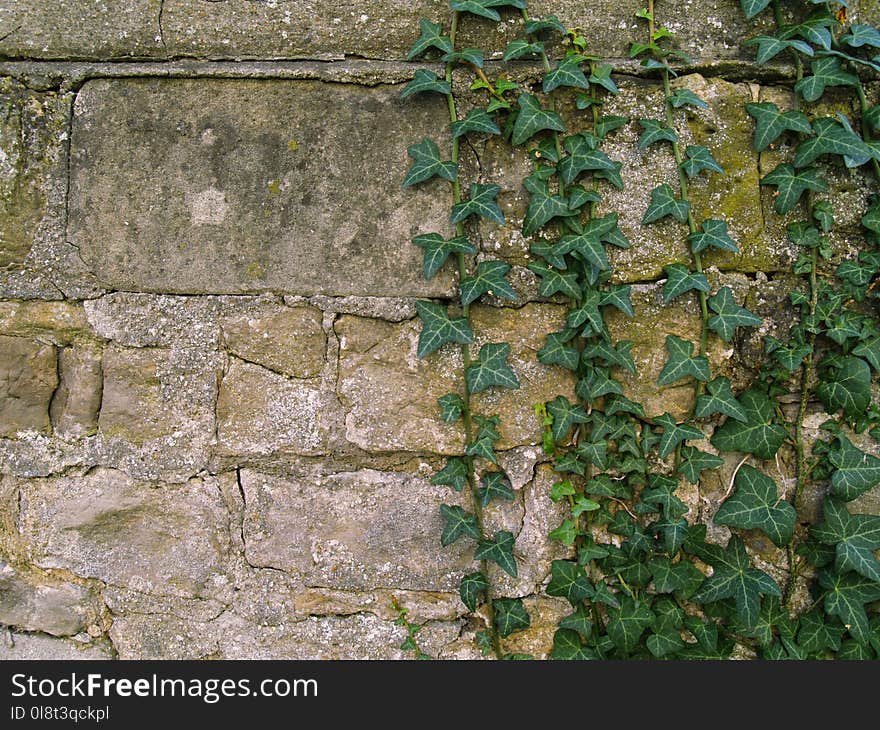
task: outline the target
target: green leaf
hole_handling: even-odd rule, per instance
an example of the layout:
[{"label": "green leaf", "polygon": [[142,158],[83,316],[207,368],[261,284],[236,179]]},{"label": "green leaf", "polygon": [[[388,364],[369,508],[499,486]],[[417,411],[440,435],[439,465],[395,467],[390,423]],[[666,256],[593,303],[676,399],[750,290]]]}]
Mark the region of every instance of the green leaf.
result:
[{"label": "green leaf", "polygon": [[476,643],[483,656],[490,656],[494,651],[492,635],[488,630],[476,631],[475,637]]},{"label": "green leaf", "polygon": [[865,603],[880,600],[880,584],[851,572],[841,574],[822,570],[818,572],[820,586],[825,589],[824,608],[829,615],[838,616],[851,635],[858,641],[867,645],[870,640],[870,631],[868,618],[865,609]]},{"label": "green leaf", "polygon": [[657,633],[653,633],[646,639],[646,645],[653,656],[659,659],[675,653],[684,647],[685,643],[681,638],[678,631],[670,628]]},{"label": "green leaf", "polygon": [[492,20],[497,21],[501,20],[500,14],[492,7],[499,3],[494,3],[489,0],[450,0],[450,7],[453,11],[466,12]]},{"label": "green leaf", "polygon": [[436,24],[423,18],[419,20],[420,31],[421,35],[409,50],[407,54],[407,60],[412,60],[420,56],[430,48],[434,48],[444,53],[452,52],[453,48],[452,43],[448,36],[444,35],[441,24]]},{"label": "green leaf", "polygon": [[513,553],[514,537],[509,531],[497,531],[494,540],[480,540],[474,554],[475,560],[486,560],[494,562],[512,577],[517,578],[517,566]]},{"label": "green leaf", "polygon": [[592,632],[592,615],[589,608],[582,603],[576,607],[574,612],[564,617],[559,623],[560,628],[576,631],[582,638],[588,638]]},{"label": "green leaf", "polygon": [[608,609],[609,619],[607,626],[607,633],[618,650],[624,653],[629,653],[635,649],[644,631],[652,625],[655,617],[653,613],[645,602],[634,600],[626,595],[621,601],[620,609]]},{"label": "green leaf", "polygon": [[797,642],[804,650],[810,653],[819,653],[827,650],[838,651],[840,647],[844,626],[829,625],[825,621],[824,612],[817,608],[799,616],[799,629],[797,635]]},{"label": "green leaf", "polygon": [[743,465],[736,474],[734,492],[720,507],[713,519],[716,524],[725,525],[742,529],[760,529],[779,547],[786,545],[791,539],[797,515],[793,506],[779,497],[776,483],[769,477],[749,465]]},{"label": "green leaf", "polygon": [[740,0],[740,5],[747,19],[753,18],[766,8],[769,4],[771,0]]},{"label": "green leaf", "polygon": [[583,407],[572,403],[564,396],[559,396],[546,404],[547,412],[553,417],[552,434],[555,441],[560,444],[569,434],[572,425],[589,422],[589,417]]},{"label": "green leaf", "polygon": [[668,265],[664,269],[667,275],[667,280],[662,289],[664,303],[668,303],[679,296],[693,290],[705,292],[709,292],[711,288],[704,274],[699,272],[692,272],[683,264],[676,263]]},{"label": "green leaf", "polygon": [[543,110],[537,98],[524,92],[518,97],[519,112],[513,127],[512,144],[517,145],[523,144],[539,132],[544,130],[565,131],[565,126],[559,115],[552,111]]},{"label": "green leaf", "polygon": [[601,293],[598,305],[601,306],[612,305],[630,317],[634,317],[634,310],[630,298],[631,289],[631,285],[615,285],[614,287],[605,290]]},{"label": "green leaf", "polygon": [[804,77],[794,85],[795,92],[800,94],[805,101],[814,102],[821,98],[827,86],[855,86],[859,84],[858,77],[844,71],[838,58],[830,56],[822,56],[811,62],[812,76]]},{"label": "green leaf", "polygon": [[560,627],[554,634],[553,645],[551,658],[555,660],[592,660],[599,659],[599,655],[593,650],[582,644],[580,636],[577,631],[563,627],[561,622]]},{"label": "green leaf", "polygon": [[475,253],[476,249],[464,236],[447,239],[436,233],[417,235],[412,239],[413,243],[424,250],[423,270],[425,278],[431,280],[439,271],[451,254],[460,253]]},{"label": "green leaf", "polygon": [[491,260],[479,263],[476,274],[462,279],[460,284],[461,300],[463,306],[470,304],[484,294],[500,297],[510,300],[515,300],[518,296],[506,279],[506,276],[510,269],[510,265],[499,260]]},{"label": "green leaf", "polygon": [[702,439],[705,437],[701,430],[687,423],[679,425],[669,413],[665,413],[654,419],[655,424],[661,426],[663,429],[659,450],[660,457],[664,458],[674,451],[677,445],[683,441],[693,439]]},{"label": "green leaf", "polygon": [[542,32],[550,30],[554,30],[563,35],[568,31],[566,27],[554,14],[537,20],[528,20],[525,25],[525,33],[528,35],[536,35]]},{"label": "green leaf", "polygon": [[849,32],[841,37],[840,41],[853,48],[859,48],[866,45],[875,48],[880,48],[880,32],[874,27],[870,25],[860,24],[855,24],[850,27]]},{"label": "green leaf", "polygon": [[858,135],[836,120],[829,118],[822,118],[814,121],[812,127],[815,135],[804,140],[798,145],[794,162],[795,167],[803,167],[811,163],[824,154],[833,154],[852,158],[862,165],[874,156],[872,151]]},{"label": "green leaf", "polygon": [[443,469],[436,473],[430,482],[435,485],[451,486],[455,491],[460,492],[467,485],[468,479],[468,467],[464,460],[458,457],[450,457]]},{"label": "green leaf", "polygon": [[575,502],[572,508],[572,514],[575,518],[586,512],[591,512],[599,510],[602,505],[581,495],[575,499]]},{"label": "green leaf", "polygon": [[798,39],[783,39],[773,36],[760,35],[746,41],[743,45],[758,45],[756,56],[758,64],[765,64],[784,50],[792,48],[808,56],[815,56],[815,50],[805,41]]},{"label": "green leaf", "polygon": [[575,521],[570,519],[565,519],[560,526],[551,531],[548,535],[551,539],[559,541],[568,546],[573,545],[579,534],[580,534]]},{"label": "green leaf", "polygon": [[602,64],[593,64],[591,74],[588,80],[590,84],[601,87],[613,94],[617,94],[620,90],[612,79],[611,75],[613,68],[611,64],[604,63]]},{"label": "green leaf", "polygon": [[565,249],[543,238],[539,238],[530,245],[530,252],[535,255],[542,258],[551,266],[560,270],[564,270],[568,267],[565,257]]},{"label": "green leaf", "polygon": [[548,365],[555,364],[573,371],[577,370],[581,354],[577,349],[566,344],[571,340],[571,333],[567,330],[559,333],[551,333],[547,335],[544,346],[537,352],[538,361]]},{"label": "green leaf", "polygon": [[457,394],[448,394],[438,398],[438,404],[441,410],[441,419],[447,423],[452,423],[460,419],[465,405],[463,399]]},{"label": "green leaf", "polygon": [[760,152],[776,141],[783,132],[791,131],[803,134],[811,134],[813,130],[809,120],[801,111],[793,111],[781,112],[776,104],[767,102],[746,104],[745,109],[755,120],[754,148]]},{"label": "green leaf", "polygon": [[708,104],[689,89],[679,89],[672,94],[668,100],[672,107],[677,109],[686,106],[690,106],[704,109],[708,108]]},{"label": "green leaf", "polygon": [[518,389],[520,385],[515,373],[506,363],[511,349],[509,343],[488,343],[481,348],[478,358],[478,362],[470,366],[466,371],[465,375],[467,384],[471,393],[479,393],[490,387],[495,386],[513,389]]},{"label": "green leaf", "polygon": [[651,192],[651,203],[647,209],[641,224],[646,225],[657,221],[667,216],[671,216],[677,221],[681,223],[687,222],[691,204],[686,200],[676,198],[673,190],[670,185],[665,183],[654,188]]},{"label": "green leaf", "polygon": [[787,345],[769,335],[765,337],[765,346],[768,354],[772,355],[782,367],[792,372],[800,368],[804,358],[812,352],[812,348],[808,345],[804,343],[799,344],[796,342]]},{"label": "green leaf", "polygon": [[536,175],[531,175],[524,180],[524,186],[530,194],[529,203],[523,222],[523,235],[530,236],[555,217],[562,216],[568,216],[572,213],[567,199],[559,195],[550,193],[547,181],[539,179]]},{"label": "green leaf", "polygon": [[743,391],[738,400],[748,420],[744,423],[729,419],[717,430],[710,440],[713,446],[720,451],[735,451],[753,454],[761,459],[772,459],[786,438],[786,430],[774,422],[774,404],[766,395],[755,389]]},{"label": "green leaf", "polygon": [[602,361],[609,367],[617,366],[635,375],[636,367],[631,355],[631,351],[633,344],[630,340],[618,342],[616,346],[606,339],[600,339],[585,346],[583,352],[583,358],[588,359],[597,359]]},{"label": "green leaf", "polygon": [[455,62],[463,62],[471,65],[477,68],[483,68],[484,62],[482,51],[476,48],[465,48],[458,51],[450,52],[443,55],[440,60],[448,63]]},{"label": "green leaf", "polygon": [[667,519],[676,519],[687,513],[688,507],[673,493],[679,486],[677,480],[661,475],[653,475],[648,489],[643,490],[640,496],[642,502],[659,508]]},{"label": "green leaf", "polygon": [[707,358],[703,356],[693,356],[694,344],[673,335],[668,335],[666,339],[666,349],[669,356],[658,378],[658,384],[665,385],[690,376],[706,383],[710,378],[710,367]]},{"label": "green leaf", "polygon": [[466,447],[465,454],[471,456],[479,456],[493,463],[498,463],[494,451],[494,445],[500,438],[498,427],[500,423],[498,416],[487,417],[479,416],[475,416],[474,421],[477,427],[477,432],[474,442]]},{"label": "green leaf", "polygon": [[516,631],[525,629],[530,626],[530,617],[523,604],[522,600],[518,598],[496,598],[493,603],[495,625],[500,636],[504,638]]},{"label": "green leaf", "polygon": [[862,226],[875,233],[880,234],[880,198],[876,202],[875,201],[861,220]]},{"label": "green leaf", "polygon": [[594,131],[597,137],[604,139],[610,132],[627,124],[628,120],[626,117],[612,115],[600,117],[595,127]]},{"label": "green leaf", "polygon": [[544,44],[541,42],[535,42],[531,43],[524,39],[517,39],[512,41],[506,46],[503,57],[504,62],[519,59],[528,56],[540,55],[544,50]]},{"label": "green leaf", "polygon": [[605,153],[595,147],[596,140],[590,135],[578,134],[565,138],[564,146],[569,155],[560,161],[558,168],[561,178],[565,184],[571,184],[581,172],[601,170],[611,171],[615,170],[615,165]]},{"label": "green leaf", "polygon": [[485,576],[480,572],[475,572],[464,576],[461,580],[459,591],[462,601],[471,613],[476,610],[477,603],[477,599],[480,593],[485,593],[490,588],[489,583]]},{"label": "green leaf", "polygon": [[564,86],[582,89],[589,89],[589,82],[580,67],[580,62],[577,56],[567,56],[558,62],[557,66],[546,74],[543,81],[543,89],[544,93],[549,93],[558,88]]},{"label": "green leaf", "polygon": [[500,224],[504,224],[504,216],[496,201],[496,197],[502,189],[497,185],[491,184],[487,185],[475,183],[469,187],[469,199],[453,206],[450,221],[453,225],[463,221],[470,216],[474,214]]},{"label": "green leaf", "polygon": [[433,92],[445,95],[451,93],[450,84],[439,77],[432,71],[424,69],[418,69],[413,78],[399,95],[402,100],[419,93]]},{"label": "green leaf", "polygon": [[598,235],[586,232],[576,235],[567,235],[562,237],[559,242],[559,249],[568,253],[575,251],[585,260],[601,271],[609,270],[610,266],[604,248]]},{"label": "green leaf", "polygon": [[562,273],[549,267],[542,262],[531,262],[527,268],[540,276],[539,295],[547,297],[560,292],[574,299],[581,299],[581,291],[577,274],[572,272]]},{"label": "green leaf", "polygon": [[836,447],[827,452],[829,460],[835,468],[831,476],[832,492],[846,502],[855,499],[880,483],[880,459],[864,452],[857,448],[843,435],[838,435]]},{"label": "green leaf", "polygon": [[682,460],[676,473],[680,474],[693,484],[699,483],[701,471],[715,469],[721,466],[725,461],[719,456],[702,451],[694,447],[686,446],[682,446],[681,453]]},{"label": "green leaf", "polygon": [[734,300],[732,292],[729,287],[722,287],[714,297],[708,298],[708,307],[717,314],[709,318],[708,326],[720,335],[725,342],[729,342],[733,338],[736,328],[742,326],[759,326],[763,320],[748,310],[737,305]]},{"label": "green leaf", "polygon": [[714,551],[706,557],[716,570],[692,598],[693,602],[708,603],[728,598],[734,598],[738,617],[747,628],[754,627],[759,619],[761,595],[782,596],[778,586],[771,577],[762,571],[752,568],[742,540],[733,535],[724,551]]},{"label": "green leaf", "polygon": [[690,179],[694,177],[703,171],[717,172],[724,175],[724,170],[714,158],[708,148],[704,146],[688,145],[685,151],[687,159],[682,162],[682,168]]},{"label": "green leaf", "polygon": [[439,511],[446,522],[441,537],[441,545],[447,546],[453,543],[463,535],[479,541],[481,536],[476,517],[458,506],[442,504]]},{"label": "green leaf", "polygon": [[696,403],[694,414],[699,418],[706,418],[718,413],[729,416],[741,422],[746,423],[747,419],[746,413],[733,394],[729,379],[723,376],[718,376],[707,384],[707,392],[699,396]]},{"label": "green leaf", "polygon": [[847,357],[842,359],[829,378],[820,383],[816,392],[829,414],[841,409],[848,417],[855,417],[864,412],[869,406],[871,397],[871,375],[869,365],[858,357]]},{"label": "green leaf", "polygon": [[446,308],[436,303],[425,301],[417,301],[416,306],[417,312],[423,323],[423,327],[419,337],[417,356],[423,358],[435,351],[445,344],[452,342],[463,344],[470,344],[473,340],[473,334],[467,319],[462,317],[453,319],[449,317]]},{"label": "green leaf", "polygon": [[722,220],[708,219],[703,222],[701,227],[702,231],[690,234],[688,240],[694,253],[698,253],[711,246],[717,249],[728,251],[735,253],[739,253],[739,249],[735,242],[729,236],[726,222]]},{"label": "green leaf", "polygon": [[773,209],[780,214],[786,214],[797,204],[805,191],[823,192],[827,190],[827,186],[818,169],[813,167],[797,171],[791,164],[783,163],[762,178],[761,184],[776,186],[778,194]]},{"label": "green leaf", "polygon": [[409,187],[438,176],[447,181],[456,180],[458,167],[456,163],[451,162],[445,162],[441,160],[438,146],[432,139],[426,138],[419,143],[408,147],[408,153],[414,161],[407,174],[402,184],[403,187]]},{"label": "green leaf", "polygon": [[835,547],[835,568],[841,572],[852,570],[870,580],[880,583],[880,562],[874,554],[875,550],[880,549],[880,516],[859,514],[855,515],[851,514],[843,503],[833,498],[826,498],[824,505],[824,518],[821,524],[812,528],[811,535],[821,543]]},{"label": "green leaf", "polygon": [[509,480],[503,472],[496,471],[485,472],[481,480],[481,486],[476,490],[476,494],[482,506],[485,507],[494,499],[510,501],[515,500],[515,494]]},{"label": "green leaf", "polygon": [[500,134],[500,130],[494,120],[485,110],[479,109],[471,109],[464,120],[454,122],[451,126],[453,139],[457,138],[472,132],[483,134],[495,135]]},{"label": "green leaf", "polygon": [[874,335],[859,343],[852,351],[852,354],[860,357],[868,362],[875,372],[880,372],[880,335]]},{"label": "green leaf", "polygon": [[643,130],[638,142],[638,148],[643,149],[661,141],[678,142],[678,136],[672,128],[666,126],[663,122],[652,119],[639,119],[638,121]]},{"label": "green leaf", "polygon": [[584,599],[592,598],[595,593],[595,589],[585,574],[584,569],[575,562],[563,560],[554,560],[551,565],[551,580],[546,589],[547,595],[565,598],[575,607]]}]

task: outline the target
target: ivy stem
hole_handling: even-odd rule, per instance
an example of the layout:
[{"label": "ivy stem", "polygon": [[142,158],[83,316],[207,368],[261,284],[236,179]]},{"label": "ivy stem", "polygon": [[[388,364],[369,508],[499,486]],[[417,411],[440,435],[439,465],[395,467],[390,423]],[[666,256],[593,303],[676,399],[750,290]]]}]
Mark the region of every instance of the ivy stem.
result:
[{"label": "ivy stem", "polygon": [[[502,659],[502,653],[499,636],[495,626],[495,616],[489,572],[488,562],[484,560],[480,562],[480,570],[489,585],[485,592],[490,635],[494,653],[497,659]],[[467,480],[472,499],[475,517],[481,537],[486,538],[482,507],[477,491],[474,458],[468,455],[463,456],[467,467]],[[470,389],[464,377],[462,416],[464,425],[466,445],[473,442],[473,426]],[[457,122],[458,118],[454,96],[451,90],[453,63],[447,61],[445,78],[450,87],[450,92],[446,95],[451,124]],[[456,254],[459,281],[463,281],[468,275],[466,259],[464,253],[460,252]],[[459,20],[459,11],[453,11],[449,39],[454,50]],[[470,367],[472,361],[469,344],[462,344],[461,349],[464,372]],[[452,184],[454,205],[460,203],[462,199],[459,176],[457,174]],[[460,137],[452,139],[451,157],[454,164],[459,165]],[[459,221],[456,225],[456,236],[465,236],[464,223]],[[470,321],[470,304],[464,304],[462,308],[462,316]]]}]

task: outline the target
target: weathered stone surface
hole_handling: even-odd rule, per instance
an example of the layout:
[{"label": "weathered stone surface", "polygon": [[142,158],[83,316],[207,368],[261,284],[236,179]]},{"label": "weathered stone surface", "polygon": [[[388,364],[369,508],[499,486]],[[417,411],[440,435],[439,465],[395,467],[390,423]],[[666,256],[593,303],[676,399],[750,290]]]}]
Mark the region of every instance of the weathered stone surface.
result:
[{"label": "weathered stone surface", "polygon": [[406,191],[399,186],[407,165],[407,146],[444,129],[442,99],[402,102],[395,87],[368,88],[304,81],[274,82],[203,80],[90,81],[77,96],[73,136],[69,236],[99,280],[111,288],[168,293],[237,293],[273,290],[297,294],[384,296],[440,294],[449,290],[448,276],[427,283],[421,276],[420,251],[410,243],[411,236],[438,227],[448,215],[448,185],[440,181]]},{"label": "weathered stone surface", "polygon": [[94,335],[87,320],[82,304],[64,301],[32,301],[0,301],[0,333],[16,336],[37,338],[43,342],[47,341],[60,346],[68,345],[77,340],[90,338]]},{"label": "weathered stone surface", "polygon": [[553,649],[553,635],[559,627],[559,623],[564,617],[572,612],[571,605],[563,599],[541,596],[527,597],[523,602],[526,609],[529,614],[531,623],[528,629],[513,633],[502,641],[502,651],[513,653],[529,654],[536,659],[548,659]]},{"label": "weathered stone surface", "polygon": [[0,637],[0,660],[50,660],[57,661],[80,660],[109,660],[114,658],[113,649],[107,642],[86,643],[65,639],[7,631],[5,637]]},{"label": "weathered stone surface", "polygon": [[294,477],[280,478],[245,470],[240,473],[246,508],[243,530],[247,560],[250,565],[280,569],[298,575],[307,586],[367,590],[387,586],[416,590],[456,590],[460,577],[472,563],[470,546],[465,546],[463,540],[441,550],[438,541],[444,524],[438,510],[441,502],[456,503],[459,499],[446,488],[433,486],[415,475],[364,470],[325,475],[310,470]]},{"label": "weathered stone surface", "polygon": [[[309,303],[328,313],[351,314],[363,317],[371,317],[396,322],[410,319],[416,315],[415,298],[385,297],[330,297],[318,295],[308,299]],[[286,302],[291,298],[285,297]]]},{"label": "weathered stone surface", "polygon": [[[335,329],[340,338],[340,369],[339,394],[346,411],[346,438],[367,451],[392,451],[403,450],[455,453],[461,450],[463,442],[460,424],[445,425],[439,418],[436,398],[461,388],[462,364],[459,348],[449,346],[423,360],[416,356],[419,320],[400,324],[343,316],[336,322]],[[542,402],[572,391],[573,383],[567,371],[538,363],[536,353],[543,345],[545,333],[562,329],[565,309],[557,305],[529,304],[518,310],[479,306],[471,310],[475,335],[474,355],[486,342],[510,342],[511,348],[510,363],[522,385],[519,390],[492,389],[474,397],[474,412],[487,415],[498,414],[501,418],[501,449],[540,442],[540,427],[531,408],[523,409],[520,404]]]},{"label": "weathered stone surface", "polygon": [[303,379],[317,377],[323,369],[326,344],[326,337],[322,329],[322,315],[319,310],[308,307],[285,308],[276,307],[268,311],[252,315],[246,314],[224,318],[221,323],[224,342],[228,350],[239,358],[291,377]]},{"label": "weathered stone surface", "polygon": [[60,383],[51,402],[50,413],[54,433],[63,438],[78,438],[95,433],[98,427],[98,416],[102,398],[102,361],[100,349],[96,347],[80,346],[62,349],[59,354]]},{"label": "weathered stone surface", "polygon": [[153,484],[137,481],[116,470],[96,469],[83,476],[27,480],[20,483],[21,500],[19,526],[22,537],[28,544],[35,566],[64,569],[83,577],[94,578],[150,594],[192,597],[227,597],[231,590],[226,561],[231,541],[227,508],[220,495],[219,481],[231,476],[193,479],[184,484]]},{"label": "weathered stone surface", "polygon": [[293,380],[259,366],[233,358],[221,384],[217,404],[217,431],[219,447],[227,453],[264,454],[280,451],[304,455],[326,454],[330,426],[325,406],[329,397],[319,381],[303,381]]},{"label": "weathered stone surface", "polygon": [[0,435],[13,437],[23,430],[49,431],[49,403],[58,381],[55,348],[30,339],[0,335]]},{"label": "weathered stone surface", "polygon": [[59,636],[71,636],[87,628],[96,621],[99,613],[99,605],[91,591],[83,585],[51,579],[47,576],[36,576],[22,574],[10,565],[0,560],[0,624],[26,631],[37,631]]}]

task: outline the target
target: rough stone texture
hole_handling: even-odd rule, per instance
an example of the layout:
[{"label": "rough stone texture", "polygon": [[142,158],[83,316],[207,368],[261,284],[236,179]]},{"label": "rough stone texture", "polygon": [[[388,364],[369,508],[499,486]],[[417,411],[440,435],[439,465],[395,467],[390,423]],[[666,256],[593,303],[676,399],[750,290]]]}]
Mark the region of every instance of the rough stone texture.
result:
[{"label": "rough stone texture", "polygon": [[30,634],[7,631],[5,637],[0,637],[0,660],[14,660],[18,661],[37,660],[67,661],[72,660],[109,660],[115,658],[113,648],[105,642],[91,644],[36,634]]},{"label": "rough stone texture", "polygon": [[[394,87],[363,88],[307,82],[117,80],[88,82],[76,99],[73,138],[69,235],[100,282],[112,288],[173,293],[239,293],[272,290],[303,294],[395,295],[443,294],[449,288],[448,277],[426,282],[421,278],[419,251],[409,240],[447,215],[440,182],[412,191],[400,190],[409,144],[443,129],[441,101],[403,103]],[[162,175],[151,174],[161,164]]]},{"label": "rough stone texture", "polygon": [[50,413],[54,433],[63,438],[77,438],[96,433],[98,426],[98,416],[101,405],[103,384],[101,350],[93,347],[74,347],[62,349],[59,354],[60,384],[51,402]]},{"label": "rough stone texture", "polygon": [[48,414],[49,402],[57,384],[56,352],[53,346],[23,338],[0,335],[0,436],[14,436],[23,431],[33,430],[44,432],[50,429]]}]

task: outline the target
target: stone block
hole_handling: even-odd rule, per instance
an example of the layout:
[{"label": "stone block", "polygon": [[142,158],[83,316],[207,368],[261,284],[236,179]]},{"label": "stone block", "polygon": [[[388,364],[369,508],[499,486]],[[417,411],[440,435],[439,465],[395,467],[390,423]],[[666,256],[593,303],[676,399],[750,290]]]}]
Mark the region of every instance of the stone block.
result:
[{"label": "stone block", "polygon": [[50,413],[54,433],[63,438],[78,438],[94,434],[98,427],[98,416],[101,405],[103,381],[102,376],[102,360],[100,348],[93,346],[77,346],[62,349],[59,353],[60,384],[51,402]]},{"label": "stone block", "polygon": [[19,337],[0,335],[0,436],[14,437],[22,431],[35,431],[46,432],[50,429],[49,416],[49,403],[58,382],[55,347],[37,341]]}]

